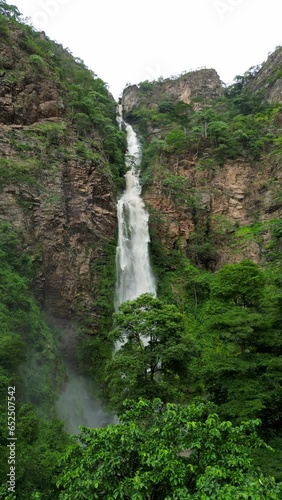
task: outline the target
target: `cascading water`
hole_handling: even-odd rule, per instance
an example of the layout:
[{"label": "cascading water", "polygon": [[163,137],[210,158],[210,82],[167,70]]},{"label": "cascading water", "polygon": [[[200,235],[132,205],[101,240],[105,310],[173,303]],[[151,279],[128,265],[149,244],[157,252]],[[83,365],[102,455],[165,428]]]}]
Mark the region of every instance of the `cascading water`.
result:
[{"label": "cascading water", "polygon": [[[128,170],[125,176],[126,182],[126,188],[117,205],[118,225],[118,243],[116,259],[117,274],[115,304],[116,311],[125,300],[132,300],[144,293],[150,293],[156,296],[156,289],[155,280],[150,266],[148,246],[150,240],[148,226],[148,214],[141,196],[141,187],[139,179],[139,170],[141,159],[141,150],[139,141],[132,127],[124,122],[120,111],[118,118],[120,128],[125,127],[127,134],[127,140],[128,148],[126,158],[126,163]],[[64,420],[66,428],[69,432],[78,432],[78,425],[85,425],[99,427],[118,422],[117,418],[107,413],[98,398],[92,395],[86,379],[69,369],[68,381],[56,405],[58,416]],[[117,343],[116,350],[123,344]]]},{"label": "cascading water", "polygon": [[141,161],[141,149],[139,141],[135,132],[132,127],[124,122],[120,111],[118,119],[119,125],[125,127],[127,134],[127,146],[126,165],[128,170],[125,176],[126,184],[126,188],[117,205],[118,227],[118,244],[116,258],[117,279],[116,284],[115,305],[116,311],[122,303],[128,300],[133,300],[142,294],[149,293],[156,297],[156,286],[154,276],[150,265],[148,245],[150,241],[148,225],[148,214],[141,196],[141,187],[139,177],[139,169]]}]

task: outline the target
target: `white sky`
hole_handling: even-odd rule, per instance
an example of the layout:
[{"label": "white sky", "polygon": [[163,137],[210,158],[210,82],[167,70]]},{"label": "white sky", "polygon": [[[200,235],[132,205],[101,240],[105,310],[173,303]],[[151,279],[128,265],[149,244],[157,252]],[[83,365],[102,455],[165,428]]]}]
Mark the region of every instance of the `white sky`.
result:
[{"label": "white sky", "polygon": [[277,45],[282,45],[281,23],[282,19],[282,0],[174,0],[169,2],[163,0],[8,0],[8,3],[15,3],[25,17],[30,17],[32,24],[37,28],[45,31],[48,36],[70,49],[74,55],[84,60],[85,64],[108,84],[111,91],[117,99],[127,83],[136,83],[146,80],[154,80],[161,76],[166,77],[203,66],[215,68],[225,83],[230,83],[237,74],[242,74],[252,66],[262,63]]}]

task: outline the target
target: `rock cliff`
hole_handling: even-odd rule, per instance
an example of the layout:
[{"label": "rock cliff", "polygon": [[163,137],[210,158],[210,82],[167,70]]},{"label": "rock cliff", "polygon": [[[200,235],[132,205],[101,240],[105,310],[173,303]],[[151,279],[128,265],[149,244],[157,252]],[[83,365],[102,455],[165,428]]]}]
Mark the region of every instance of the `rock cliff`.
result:
[{"label": "rock cliff", "polygon": [[[87,323],[89,332],[94,334],[98,327],[98,313],[93,304],[100,287],[101,273],[94,271],[96,263],[102,259],[106,266],[115,257],[107,255],[106,246],[115,240],[116,232],[116,217],[115,200],[116,186],[120,173],[113,174],[111,158],[117,150],[122,171],[123,159],[123,150],[116,145],[119,135],[115,119],[115,102],[102,82],[60,46],[26,26],[11,20],[7,22],[6,38],[0,37],[0,168],[1,182],[0,220],[12,223],[22,232],[25,243],[23,251],[32,255],[35,270],[34,291],[44,309],[57,325],[75,329],[76,319],[80,317],[82,324]],[[112,308],[113,287],[107,307]],[[112,141],[109,149],[105,147],[106,140]],[[103,120],[107,125],[107,135],[103,130]],[[94,99],[93,104],[88,96],[91,91]]]},{"label": "rock cliff", "polygon": [[173,101],[180,100],[187,104],[211,100],[222,95],[223,89],[218,75],[214,69],[207,69],[206,68],[186,73],[174,79],[167,79],[154,82],[144,82],[138,85],[132,85],[127,87],[124,91],[122,101],[125,118],[132,117],[132,113],[136,107],[142,105],[151,108],[156,108],[161,101]]},{"label": "rock cliff", "polygon": [[256,74],[254,79],[249,83],[249,87],[252,92],[263,91],[265,94],[268,100],[272,103],[282,102],[282,47],[278,47],[272,54],[270,54],[266,62],[262,64],[261,68],[259,70]]},{"label": "rock cliff", "polygon": [[[179,249],[196,264],[218,270],[223,264],[248,258],[261,264],[272,257],[269,250],[277,244],[273,242],[272,227],[282,216],[282,202],[280,192],[282,169],[280,150],[281,126],[281,47],[273,53],[252,78],[234,92],[224,91],[217,74],[214,70],[201,70],[184,75],[176,79],[130,86],[125,89],[123,99],[126,114],[139,130],[144,144],[143,174],[145,199],[151,215],[151,232],[169,252]],[[179,107],[179,103],[186,103],[186,107]]]}]

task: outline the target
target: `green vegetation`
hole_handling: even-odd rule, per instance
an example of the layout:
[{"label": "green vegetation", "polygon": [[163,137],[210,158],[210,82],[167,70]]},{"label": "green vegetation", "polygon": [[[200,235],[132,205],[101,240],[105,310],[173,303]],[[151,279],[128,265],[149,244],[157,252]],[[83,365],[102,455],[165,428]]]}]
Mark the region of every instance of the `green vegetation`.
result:
[{"label": "green vegetation", "polygon": [[54,477],[58,459],[65,449],[68,439],[63,430],[62,423],[54,421],[46,422],[38,416],[54,418],[55,411],[54,404],[65,377],[64,367],[56,346],[55,332],[49,329],[40,308],[30,290],[33,274],[32,259],[21,252],[25,243],[22,234],[16,232],[11,225],[1,222],[0,227],[0,350],[0,412],[1,416],[0,427],[0,485],[0,498],[8,498],[6,489],[8,456],[7,439],[7,392],[9,386],[16,386],[17,477],[17,487],[21,498],[28,500],[34,491],[41,491],[47,499],[54,498]]},{"label": "green vegetation", "polygon": [[[38,229],[33,219],[35,207],[51,214],[55,212],[64,213],[65,186],[68,182],[68,165],[76,165],[90,175],[96,169],[116,193],[123,187],[124,161],[126,146],[125,131],[119,131],[116,121],[116,104],[105,83],[60,45],[23,23],[18,9],[2,0],[0,4],[0,44],[3,48],[0,59],[1,81],[7,95],[13,97],[10,104],[1,106],[1,129],[0,190],[9,193],[12,208],[1,210],[0,237],[0,437],[0,499],[57,499],[59,494],[56,484],[60,460],[70,440],[63,428],[63,423],[56,420],[55,402],[66,380],[66,370],[58,348],[59,332],[49,327],[33,291],[44,265],[46,248],[40,239],[35,240]],[[93,301],[92,311],[97,307],[97,324],[91,324],[89,317],[81,319],[84,305],[81,299],[74,314],[81,330],[82,346],[78,356],[80,365],[93,379],[105,359],[110,357],[112,346],[106,335],[112,324],[112,302],[114,275],[114,255],[112,247],[92,272],[101,277],[100,289],[91,291],[104,299]],[[7,391],[9,386],[16,386],[16,495],[7,491],[8,456],[7,439]],[[85,369],[84,363],[89,363],[89,370]],[[14,224],[2,222],[6,218]],[[94,333],[98,335],[90,337],[88,332]]]},{"label": "green vegetation", "polygon": [[250,457],[251,452],[264,445],[255,432],[257,421],[245,422],[239,426],[234,426],[228,421],[221,421],[211,408],[203,404],[186,406],[181,406],[170,403],[165,406],[158,398],[151,402],[142,399],[137,403],[126,401],[127,411],[120,415],[119,424],[102,429],[82,429],[78,442],[69,447],[63,461],[64,470],[57,484],[62,488],[60,499],[80,498],[135,499],[167,499],[183,500],[190,499],[207,500],[251,498],[262,500],[266,498],[277,500],[281,487],[270,478],[266,478],[257,471]]},{"label": "green vegetation", "polygon": [[[55,500],[59,497],[59,493],[56,487],[56,481],[59,471],[59,461],[63,458],[66,448],[71,442],[69,436],[65,433],[62,422],[54,420],[48,422],[40,418],[34,408],[31,404],[24,404],[16,407],[16,414],[17,418],[16,427],[17,438],[16,447],[16,461],[17,481],[16,488],[17,496],[24,500],[37,499]],[[0,498],[4,500],[12,500],[16,498],[12,493],[8,494],[7,487],[7,477],[8,467],[7,428],[6,405],[5,406],[5,411],[1,409],[0,429],[1,427],[0,440]]]},{"label": "green vegetation", "polygon": [[1,282],[0,286],[1,296],[1,339],[0,358],[2,377],[1,393],[5,392],[6,382],[13,383],[17,382],[21,388],[18,396],[22,399],[29,400],[39,407],[42,414],[48,413],[52,415],[54,411],[54,402],[56,398],[56,393],[63,381],[65,374],[55,342],[54,333],[48,328],[38,305],[30,291],[30,286],[32,278],[32,262],[30,257],[22,254],[21,248],[24,243],[20,235],[9,225],[1,222],[0,228]]},{"label": "green vegetation", "polygon": [[[245,161],[256,169],[265,164],[280,165],[282,137],[281,104],[268,104],[263,92],[251,92],[250,87],[256,68],[241,76],[215,101],[198,98],[188,104],[165,96],[152,108],[142,104],[131,114],[143,140],[142,181],[145,190],[156,187],[157,196],[166,198],[173,225],[181,224],[174,213],[182,211],[190,216],[191,226],[165,243],[159,227],[166,228],[166,213],[150,208],[152,261],[158,281],[158,300],[147,294],[125,304],[113,315],[116,241],[103,240],[99,248],[93,245],[95,234],[85,241],[85,257],[89,257],[90,274],[86,302],[84,290],[78,289],[73,313],[81,339],[76,354],[79,371],[100,385],[103,399],[118,417],[119,423],[103,429],[83,429],[76,439],[64,433],[62,422],[54,420],[56,396],[67,377],[57,345],[59,333],[49,327],[32,290],[45,254],[40,241],[30,241],[33,203],[47,211],[49,207],[62,212],[69,185],[67,167],[75,165],[90,177],[94,170],[105,177],[116,193],[123,187],[125,135],[116,124],[116,105],[105,83],[66,50],[21,22],[17,8],[0,1],[0,41],[16,54],[14,67],[3,57],[1,71],[3,85],[16,96],[16,86],[30,84],[37,90],[46,85],[51,101],[41,99],[39,108],[34,102],[20,101],[3,107],[2,156],[0,160],[1,190],[7,190],[18,205],[12,204],[13,214],[19,209],[25,218],[21,230],[3,221],[0,226],[0,499],[15,500],[7,491],[7,387],[17,385],[17,496],[24,500],[104,498],[136,499],[277,499],[281,498],[282,353],[281,266],[282,224],[277,215],[260,220],[258,210],[244,227],[226,215],[213,214],[211,206],[214,201],[209,195],[209,183],[228,161]],[[229,252],[234,256],[244,245],[255,244],[261,249],[263,268],[249,260],[219,266],[219,246],[227,244]],[[282,208],[281,180],[275,169],[273,177],[262,181],[260,189],[271,193],[268,214]],[[147,81],[138,86],[143,99],[150,98],[155,84]],[[282,77],[278,68],[269,79],[270,85]],[[121,342],[121,348],[113,354],[113,342]]]},{"label": "green vegetation", "polygon": [[[92,292],[94,299],[92,305],[92,309],[95,313],[94,317],[86,312],[83,306],[83,302],[78,299],[77,306],[77,317],[79,321],[81,341],[78,352],[78,361],[82,371],[91,378],[97,381],[103,386],[105,379],[105,366],[107,361],[111,358],[113,345],[108,333],[112,328],[112,316],[114,312],[114,301],[115,281],[116,277],[115,270],[116,240],[106,244],[91,267],[91,281],[95,279],[96,287]],[[87,249],[88,253],[91,250]]]},{"label": "green vegetation", "polygon": [[[116,104],[109,92],[105,83],[86,67],[81,59],[76,59],[65,49],[20,21],[20,15],[16,7],[7,5],[5,1],[1,3],[0,18],[0,37],[20,29],[20,37],[8,37],[8,46],[18,55],[13,67],[5,66],[2,80],[10,89],[12,94],[16,85],[20,80],[24,85],[27,80],[48,87],[48,93],[52,95],[52,116],[57,122],[35,123],[40,116],[34,113],[35,103],[28,104],[32,111],[28,114],[25,99],[14,104],[14,117],[7,116],[7,123],[13,122],[31,125],[30,130],[12,131],[6,132],[14,135],[14,144],[20,156],[29,159],[31,150],[34,157],[42,159],[38,170],[33,172],[30,177],[25,176],[25,181],[31,183],[31,178],[40,179],[40,170],[48,165],[51,156],[56,164],[65,160],[73,155],[72,143],[78,140],[89,152],[89,157],[93,152],[100,152],[103,163],[118,190],[122,187],[125,167],[124,156],[126,148],[125,131],[119,131],[116,121]],[[8,177],[3,164],[4,178],[8,182],[14,182],[18,177],[17,172]],[[16,169],[14,163],[7,160],[7,171]],[[42,137],[36,138],[37,135],[45,137],[46,151],[42,150]],[[25,164],[20,169],[26,175]],[[46,118],[50,116],[48,110]]]},{"label": "green vegetation", "polygon": [[185,327],[184,318],[174,305],[167,305],[149,295],[143,295],[134,301],[123,304],[115,315],[115,328],[110,334],[114,341],[122,342],[122,346],[107,366],[107,377],[110,405],[115,412],[119,413],[122,407],[123,402],[127,397],[131,399],[141,397],[148,398],[159,397],[164,401],[181,401],[184,397],[185,389],[191,381],[189,375],[189,361],[195,350],[192,340],[185,336]]},{"label": "green vegetation", "polygon": [[[281,121],[279,117],[281,113],[281,104],[269,104],[266,100],[263,92],[253,92],[248,85],[254,77],[257,68],[252,68],[243,76],[237,76],[233,85],[226,88],[223,96],[212,101],[195,99],[190,105],[177,100],[160,101],[157,107],[148,108],[145,101],[141,99],[141,104],[131,112],[131,117],[142,135],[144,151],[143,167],[145,175],[147,166],[158,158],[163,167],[167,167],[172,157],[180,159],[197,155],[197,161],[211,162],[209,164],[223,166],[227,159],[244,158],[253,163],[271,151],[278,151],[281,137]],[[152,147],[158,143],[159,148]],[[143,88],[140,84],[141,93]]]}]

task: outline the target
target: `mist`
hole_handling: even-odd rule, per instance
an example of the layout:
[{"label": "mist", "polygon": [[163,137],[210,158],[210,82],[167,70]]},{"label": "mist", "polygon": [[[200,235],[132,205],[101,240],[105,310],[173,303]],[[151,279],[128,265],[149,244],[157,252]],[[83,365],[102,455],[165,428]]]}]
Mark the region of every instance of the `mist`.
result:
[{"label": "mist", "polygon": [[100,401],[90,389],[90,385],[85,377],[76,373],[68,367],[67,372],[68,379],[56,403],[56,409],[58,417],[64,421],[66,431],[69,433],[75,434],[79,433],[79,426],[94,427],[104,427],[110,424],[114,423],[114,417],[108,413]]}]

